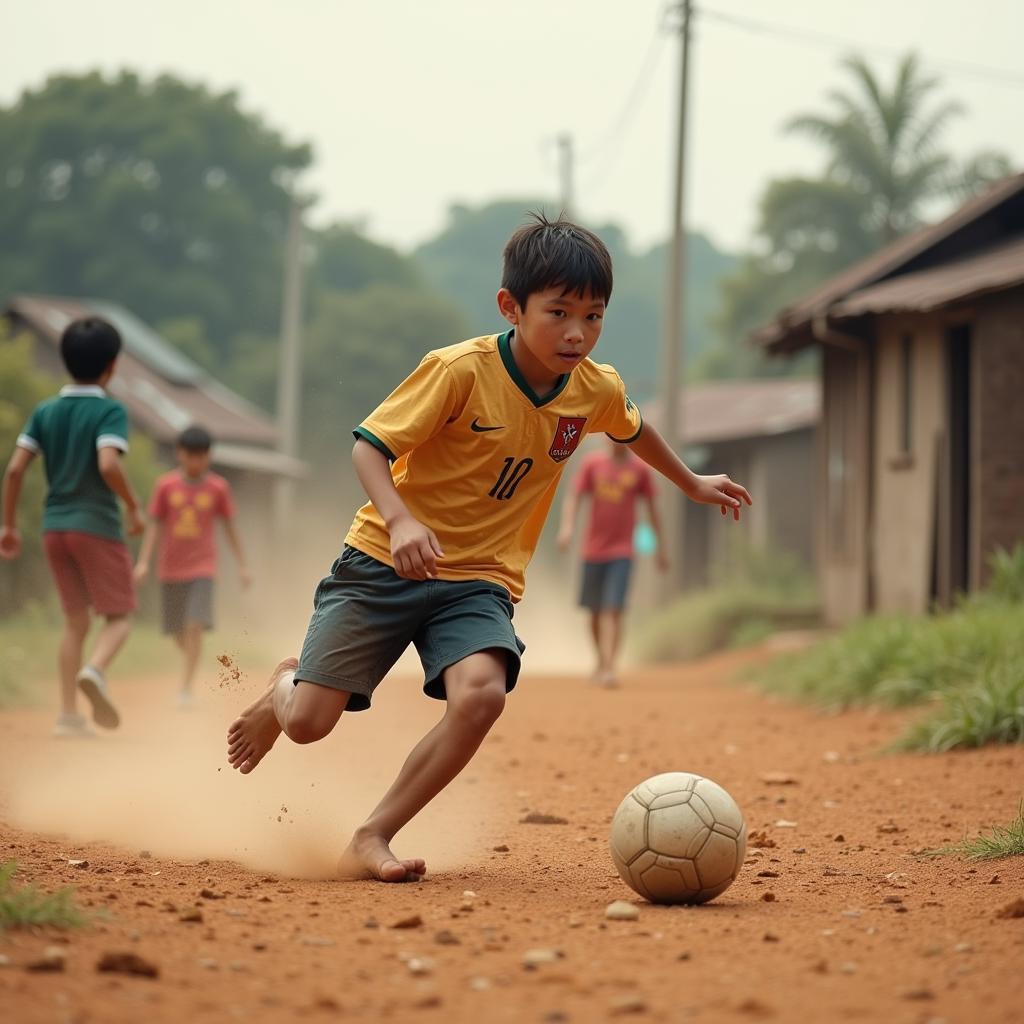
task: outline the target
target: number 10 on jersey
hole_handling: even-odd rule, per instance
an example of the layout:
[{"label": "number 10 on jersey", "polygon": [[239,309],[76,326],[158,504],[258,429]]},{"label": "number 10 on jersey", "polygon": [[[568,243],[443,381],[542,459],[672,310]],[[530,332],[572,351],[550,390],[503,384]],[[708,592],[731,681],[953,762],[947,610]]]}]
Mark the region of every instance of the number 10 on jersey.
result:
[{"label": "number 10 on jersey", "polygon": [[516,461],[515,457],[505,457],[503,467],[495,484],[489,492],[489,496],[498,500],[507,500],[512,498],[519,484],[533,466],[533,459],[526,458]]}]

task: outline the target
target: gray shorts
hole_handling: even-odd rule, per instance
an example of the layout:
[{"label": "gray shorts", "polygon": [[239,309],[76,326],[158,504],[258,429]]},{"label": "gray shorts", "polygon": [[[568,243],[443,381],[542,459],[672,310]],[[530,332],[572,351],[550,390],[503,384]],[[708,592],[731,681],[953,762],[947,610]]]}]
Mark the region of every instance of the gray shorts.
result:
[{"label": "gray shorts", "polygon": [[162,600],[162,624],[164,633],[177,635],[182,632],[189,623],[197,623],[207,630],[213,629],[213,580],[209,578],[198,578],[192,580],[172,582],[163,582],[161,586]]},{"label": "gray shorts", "polygon": [[632,558],[621,558],[607,561],[584,561],[580,600],[580,605],[594,612],[608,610],[622,610],[626,602],[632,567]]},{"label": "gray shorts", "polygon": [[448,667],[474,653],[493,648],[507,651],[507,692],[515,687],[520,669],[520,657],[525,648],[512,627],[513,606],[506,589],[485,581],[409,580],[401,577],[390,567],[347,545],[314,594],[314,611],[301,652],[295,678],[351,693],[347,711],[367,710],[373,692],[410,643],[415,645],[424,670],[423,692],[436,699],[446,699],[443,674]]}]

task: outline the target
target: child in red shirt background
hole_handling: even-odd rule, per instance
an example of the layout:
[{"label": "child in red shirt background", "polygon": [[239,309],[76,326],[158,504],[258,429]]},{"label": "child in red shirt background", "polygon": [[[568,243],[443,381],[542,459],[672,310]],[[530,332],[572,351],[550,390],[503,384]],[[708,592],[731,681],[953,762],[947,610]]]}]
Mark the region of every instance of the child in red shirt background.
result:
[{"label": "child in red shirt background", "polygon": [[185,709],[193,704],[193,681],[201,652],[203,631],[213,629],[213,586],[217,571],[216,519],[221,519],[238,564],[242,586],[247,588],[251,581],[234,521],[235,510],[228,481],[210,470],[212,438],[204,428],[192,426],[179,435],[176,450],[178,468],[159,477],[149,504],[149,522],[135,568],[135,580],[140,583],[147,577],[153,549],[158,546],[158,577],[161,583],[163,631],[173,636],[184,656],[179,706]]},{"label": "child in red shirt background", "polygon": [[590,498],[590,509],[582,547],[583,572],[579,604],[591,612],[591,630],[597,658],[594,680],[603,686],[617,686],[616,664],[622,641],[624,613],[633,564],[637,501],[642,499],[647,505],[649,521],[657,542],[657,565],[663,572],[668,567],[662,543],[660,522],[655,504],[653,475],[646,464],[632,454],[627,446],[609,439],[609,450],[591,453],[585,458],[563,507],[558,543],[564,551],[570,544],[580,502],[585,495]]}]

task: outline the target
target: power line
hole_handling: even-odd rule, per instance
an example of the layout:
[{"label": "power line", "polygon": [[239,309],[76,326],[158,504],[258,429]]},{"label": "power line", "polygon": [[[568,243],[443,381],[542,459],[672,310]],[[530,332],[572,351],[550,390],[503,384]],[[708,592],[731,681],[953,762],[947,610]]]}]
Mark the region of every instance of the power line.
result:
[{"label": "power line", "polygon": [[[853,41],[846,37],[759,20],[714,9],[701,4],[695,13],[704,19],[749,32],[783,38],[808,45],[873,53],[897,59],[906,55],[907,50],[878,44]],[[1015,88],[1024,88],[1024,74],[957,59],[934,57],[924,54],[920,54],[928,63],[951,72]]]}]

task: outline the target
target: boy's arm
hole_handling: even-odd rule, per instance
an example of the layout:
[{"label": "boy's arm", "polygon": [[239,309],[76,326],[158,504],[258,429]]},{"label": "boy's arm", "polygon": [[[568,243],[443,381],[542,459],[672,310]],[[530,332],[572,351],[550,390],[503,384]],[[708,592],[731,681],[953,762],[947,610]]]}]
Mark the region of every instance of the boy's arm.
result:
[{"label": "boy's arm", "polygon": [[580,503],[580,496],[574,488],[567,496],[563,504],[557,542],[560,549],[567,550],[571,542],[572,535],[574,531]]},{"label": "boy's arm", "polygon": [[141,583],[148,577],[152,555],[161,534],[163,525],[159,519],[152,519],[147,524],[133,574],[134,579],[137,584]]},{"label": "boy's arm", "polygon": [[667,555],[663,541],[662,526],[654,494],[646,494],[646,499],[649,523],[656,541],[656,560],[659,570],[666,571],[669,566]]},{"label": "boy's arm", "polygon": [[353,463],[357,474],[369,498],[382,518],[389,532],[395,573],[404,578],[422,580],[436,577],[436,558],[445,555],[434,532],[412,516],[395,488],[387,457],[368,441],[359,438],[353,448]]},{"label": "boy's arm", "polygon": [[252,582],[241,543],[233,518],[225,517],[223,521],[226,534],[237,563],[240,581],[244,590],[248,588]]},{"label": "boy's arm", "polygon": [[4,474],[0,504],[2,504],[2,526],[0,526],[0,557],[8,560],[16,558],[20,552],[21,544],[21,536],[16,527],[16,512],[25,472],[34,457],[35,452],[20,446],[15,448]]},{"label": "boy's arm", "polygon": [[719,505],[724,516],[731,509],[735,519],[739,521],[742,501],[751,506],[752,500],[747,490],[724,474],[702,476],[694,473],[677,457],[657,430],[645,423],[640,435],[628,445],[641,459],[675,485],[689,498],[698,503]]},{"label": "boy's arm", "polygon": [[108,446],[99,448],[97,454],[99,471],[106,484],[124,502],[127,516],[126,530],[131,537],[141,534],[144,529],[144,521],[137,497],[124,471],[121,461],[121,451],[117,448]]}]

